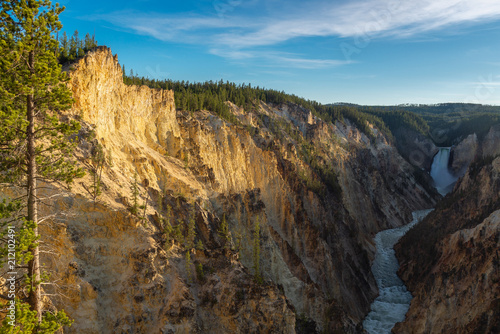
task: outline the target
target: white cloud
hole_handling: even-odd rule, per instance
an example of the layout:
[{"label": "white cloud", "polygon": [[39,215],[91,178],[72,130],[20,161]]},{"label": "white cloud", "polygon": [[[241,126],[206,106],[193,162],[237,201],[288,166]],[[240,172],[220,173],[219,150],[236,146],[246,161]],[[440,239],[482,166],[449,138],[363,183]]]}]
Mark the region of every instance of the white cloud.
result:
[{"label": "white cloud", "polygon": [[[190,15],[178,16],[129,12],[118,12],[93,18],[107,20],[116,25],[130,29],[136,33],[151,36],[160,40],[192,44],[206,45],[211,53],[233,59],[255,58],[254,49],[260,47],[271,46],[301,37],[324,37],[331,36],[348,38],[352,37],[375,38],[386,37],[407,38],[426,32],[449,27],[459,27],[463,25],[489,21],[500,18],[500,0],[420,0],[416,1],[398,0],[358,0],[340,4],[325,0],[319,1],[294,3],[290,1],[283,4],[284,11],[263,11],[257,17],[246,14],[246,10],[227,11],[223,18],[212,12],[213,16]],[[282,62],[304,68],[342,65],[340,61],[332,60],[296,59],[283,57]]]},{"label": "white cloud", "polygon": [[274,67],[289,67],[305,69],[319,69],[338,66],[345,65],[353,63],[353,61],[328,59],[309,59],[297,57],[281,56],[270,56],[269,59],[275,62]]},{"label": "white cloud", "polygon": [[232,49],[222,49],[214,48],[209,50],[209,53],[215,55],[226,58],[229,58],[235,60],[241,60],[255,58],[256,56],[255,52],[248,51],[244,51]]},{"label": "white cloud", "polygon": [[234,21],[221,18],[216,16],[212,17],[196,15],[166,15],[159,13],[144,13],[128,10],[105,14],[82,17],[82,19],[93,20],[103,20],[111,23],[116,26],[132,30],[134,33],[151,36],[159,40],[186,43],[201,43],[205,44],[211,40],[205,37],[214,31],[233,29],[254,29],[258,28],[254,23],[248,22],[244,18]]},{"label": "white cloud", "polygon": [[473,83],[469,83],[469,85],[477,87],[500,87],[500,82],[471,82]]},{"label": "white cloud", "polygon": [[227,33],[218,35],[220,42],[227,45],[241,48],[275,44],[299,37],[328,36],[353,37],[361,36],[376,37],[384,36],[409,37],[424,32],[460,24],[480,22],[500,18],[500,1],[494,0],[426,0],[414,1],[392,0],[367,0],[353,2],[340,6],[324,5],[317,10],[312,10],[299,18],[295,17],[279,19],[260,27],[256,30],[244,33]]},{"label": "white cloud", "polygon": [[311,69],[318,69],[341,66],[353,63],[353,61],[347,60],[323,59],[315,59],[305,58],[295,54],[269,51],[258,51],[231,49],[211,49],[209,53],[236,61],[252,59],[263,60],[267,61],[264,66],[271,66],[274,68],[281,67],[288,68]]}]

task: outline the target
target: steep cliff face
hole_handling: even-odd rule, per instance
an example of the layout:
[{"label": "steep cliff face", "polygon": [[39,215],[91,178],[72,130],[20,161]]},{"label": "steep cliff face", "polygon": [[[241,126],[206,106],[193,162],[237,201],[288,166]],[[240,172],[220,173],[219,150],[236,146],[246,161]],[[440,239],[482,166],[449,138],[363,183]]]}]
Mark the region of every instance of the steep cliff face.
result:
[{"label": "steep cliff face", "polygon": [[485,137],[482,142],[482,156],[485,157],[492,156],[496,156],[500,154],[500,125],[496,125],[491,127],[489,131]]},{"label": "steep cliff face", "polygon": [[[70,223],[42,227],[43,240],[50,240],[52,252],[43,256],[43,261],[53,273],[51,279],[58,284],[46,286],[45,292],[58,297],[52,298],[52,302],[56,307],[64,309],[76,321],[68,332],[75,333],[210,333],[219,332],[236,333],[294,331],[295,316],[282,293],[275,285],[269,284],[256,285],[251,275],[231,256],[222,256],[209,250],[196,252],[192,258],[192,265],[187,264],[176,244],[165,250],[159,243],[150,227],[126,211],[113,209],[109,205],[94,203],[81,196],[67,196],[54,203],[57,208],[72,216]],[[194,264],[203,266],[204,273],[196,272]]]},{"label": "steep cliff face", "polygon": [[420,333],[429,332],[452,333],[497,333],[500,329],[500,266],[498,248],[500,244],[500,158],[489,159],[472,163],[465,175],[455,187],[454,191],[446,197],[426,219],[406,235],[397,246],[396,250],[401,264],[399,273],[415,297],[412,301],[406,320],[396,326],[394,331],[398,333]]},{"label": "steep cliff face", "polygon": [[451,170],[457,175],[463,174],[467,168],[472,162],[476,157],[478,153],[479,145],[478,139],[476,134],[471,134],[457,145],[451,149],[450,156],[451,166]]},{"label": "steep cliff face", "polygon": [[159,183],[171,175],[162,175],[161,170],[169,170],[173,174],[172,181],[179,180],[176,186],[183,190],[202,187],[188,184],[192,182],[185,172],[176,167],[171,159],[165,158],[170,155],[176,155],[182,143],[179,126],[176,117],[173,91],[150,89],[144,86],[127,86],[123,83],[122,70],[117,60],[117,56],[113,56],[109,49],[102,47],[71,66],[71,72],[69,86],[72,91],[75,102],[72,109],[72,114],[77,116],[90,125],[98,141],[112,156],[116,168],[123,176],[132,177],[136,171],[142,178],[148,178],[152,187],[156,189],[160,187]]},{"label": "steep cliff face", "polygon": [[[83,166],[90,167],[90,158],[96,146],[101,144],[108,157],[102,176],[104,192],[94,204],[90,199],[91,177],[83,178],[72,189],[81,196],[68,195],[60,204],[74,213],[72,219],[44,233],[44,239],[53,243],[62,256],[56,261],[48,261],[68,288],[69,299],[53,300],[55,306],[66,309],[75,322],[69,331],[76,333],[124,332],[202,333],[294,332],[296,314],[313,322],[317,330],[356,332],[378,291],[369,267],[374,253],[372,238],[379,230],[408,223],[412,211],[432,207],[436,201],[416,180],[413,167],[402,158],[377,129],[371,128],[377,139],[372,140],[347,121],[328,124],[294,104],[268,105],[262,103],[252,112],[231,105],[239,124],[232,124],[206,111],[192,113],[176,111],[172,92],[124,85],[120,66],[108,48],[99,48],[72,66],[70,83],[75,103],[68,117],[79,118],[84,125],[78,137],[80,142],[76,155]],[[189,260],[185,240],[191,219],[195,222],[195,242],[203,245],[204,250],[197,250]],[[130,189],[135,177],[139,182],[137,200],[147,205],[137,217],[127,211],[135,198]],[[165,218],[179,231],[173,241],[167,240]],[[228,245],[220,233],[223,220],[227,221],[230,231]],[[254,278],[256,262],[265,280],[259,285]],[[260,245],[260,256],[256,257],[255,244]],[[261,231],[256,236],[255,229],[258,223]]]},{"label": "steep cliff face", "polygon": [[399,128],[394,134],[396,138],[396,144],[399,150],[407,160],[417,167],[430,171],[432,166],[433,158],[439,150],[432,140],[419,133],[418,133],[413,130],[405,128]]},{"label": "steep cliff face", "polygon": [[450,159],[452,171],[458,176],[462,176],[469,165],[477,158],[484,157],[482,158],[490,157],[494,157],[500,154],[500,125],[496,125],[491,127],[487,134],[483,138],[479,139],[475,133],[468,136],[457,145],[453,147],[452,146]]}]

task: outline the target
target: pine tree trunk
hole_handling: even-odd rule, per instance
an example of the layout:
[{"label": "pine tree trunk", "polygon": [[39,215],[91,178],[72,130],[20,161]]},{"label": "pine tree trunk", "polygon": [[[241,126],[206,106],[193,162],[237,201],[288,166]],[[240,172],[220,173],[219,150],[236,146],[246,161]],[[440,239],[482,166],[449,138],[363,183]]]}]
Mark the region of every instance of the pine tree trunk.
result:
[{"label": "pine tree trunk", "polygon": [[[37,224],[37,182],[36,180],[37,172],[35,142],[35,113],[34,96],[31,94],[27,96],[27,118],[28,124],[26,132],[27,138],[27,151],[28,173],[27,186],[28,203],[27,207],[28,213],[27,219]],[[31,249],[33,258],[28,265],[28,274],[31,280],[32,287],[28,299],[31,309],[37,312],[37,319],[41,323],[42,315],[42,304],[40,287],[38,284],[40,281],[40,272],[39,249],[38,245]],[[34,53],[32,50],[29,55],[30,70],[34,73]],[[38,227],[35,227],[34,232],[35,236],[38,236]]]}]

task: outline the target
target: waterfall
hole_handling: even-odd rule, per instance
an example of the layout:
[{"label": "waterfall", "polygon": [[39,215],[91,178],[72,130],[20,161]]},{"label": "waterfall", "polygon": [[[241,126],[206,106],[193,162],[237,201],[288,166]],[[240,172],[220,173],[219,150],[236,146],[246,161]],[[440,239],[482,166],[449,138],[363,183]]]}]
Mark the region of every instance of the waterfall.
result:
[{"label": "waterfall", "polygon": [[388,334],[397,322],[403,321],[409,308],[412,297],[411,293],[407,290],[403,282],[397,275],[399,265],[393,247],[398,240],[412,227],[423,219],[431,210],[414,211],[412,222],[404,226],[380,232],[375,236],[376,252],[375,258],[372,268],[372,272],[376,280],[379,291],[379,295],[371,305],[371,311],[363,321],[363,328],[370,334]]},{"label": "waterfall", "polygon": [[453,175],[450,171],[448,167],[449,160],[450,154],[450,148],[439,148],[439,151],[434,158],[431,168],[430,174],[434,182],[436,188],[440,194],[444,196],[453,189],[454,184],[458,178]]}]

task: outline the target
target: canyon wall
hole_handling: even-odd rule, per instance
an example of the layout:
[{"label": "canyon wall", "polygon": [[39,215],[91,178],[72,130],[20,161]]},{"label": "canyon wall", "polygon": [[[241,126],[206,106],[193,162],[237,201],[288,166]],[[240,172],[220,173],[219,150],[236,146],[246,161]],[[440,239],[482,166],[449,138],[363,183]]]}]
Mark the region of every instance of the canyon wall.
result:
[{"label": "canyon wall", "polygon": [[[498,249],[500,245],[500,158],[487,157],[479,157],[471,164],[463,178],[459,180],[452,193],[448,194],[425,220],[414,228],[401,240],[396,249],[401,266],[399,273],[414,296],[406,320],[395,327],[394,333],[422,333],[429,332],[452,333],[496,333],[500,331],[500,263]],[[493,137],[493,130],[486,140]]]},{"label": "canyon wall", "polygon": [[396,145],[399,151],[407,161],[420,168],[430,172],[434,156],[436,155],[439,149],[431,139],[411,129],[401,127],[394,133],[396,140]]},{"label": "canyon wall", "polygon": [[[437,196],[426,191],[415,176],[415,168],[407,162],[376,128],[371,127],[376,139],[370,139],[347,120],[333,124],[324,122],[302,107],[293,104],[269,105],[261,102],[251,111],[229,104],[238,121],[231,123],[207,111],[192,112],[176,111],[173,92],[123,84],[121,66],[108,48],[101,46],[71,66],[69,86],[73,92],[74,106],[65,117],[79,119],[83,125],[77,137],[79,145],[75,154],[81,166],[91,170],[93,153],[101,146],[107,157],[102,174],[102,193],[95,202],[90,198],[91,174],[77,181],[69,194],[55,202],[55,207],[72,217],[42,228],[42,240],[53,246],[59,257],[45,255],[44,262],[57,273],[54,277],[67,298],[53,298],[54,307],[65,309],[75,321],[68,333],[130,332],[199,333],[291,333],[305,324],[318,331],[361,332],[361,323],[378,291],[370,269],[374,254],[373,236],[380,230],[400,226],[410,221],[412,211],[429,208],[435,205]],[[185,245],[190,221],[194,221],[198,249],[188,253]],[[167,221],[185,235],[167,239]],[[134,200],[144,205],[140,214],[134,215],[129,212]],[[227,222],[230,231],[227,243],[221,233],[223,221]],[[262,276],[261,282],[256,275],[256,261]],[[135,184],[140,195],[132,194]],[[255,256],[256,243],[261,255]],[[254,232],[258,224],[261,233]]]},{"label": "canyon wall", "polygon": [[468,167],[476,157],[478,155],[479,145],[478,139],[476,134],[471,134],[454,147],[452,147],[450,154],[450,165],[451,169],[455,175],[463,174]]},{"label": "canyon wall", "polygon": [[500,125],[494,125],[490,129],[484,137],[485,138],[479,138],[475,133],[468,136],[451,149],[450,166],[453,172],[457,175],[462,176],[467,168],[476,158],[492,156],[493,157],[500,154]]}]

